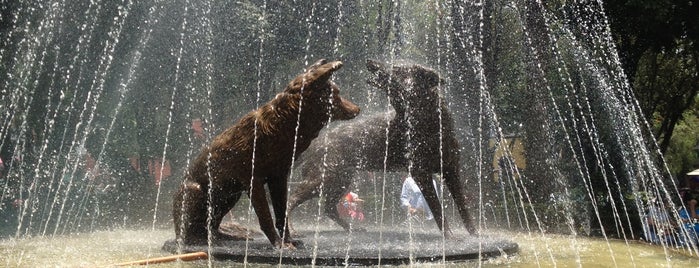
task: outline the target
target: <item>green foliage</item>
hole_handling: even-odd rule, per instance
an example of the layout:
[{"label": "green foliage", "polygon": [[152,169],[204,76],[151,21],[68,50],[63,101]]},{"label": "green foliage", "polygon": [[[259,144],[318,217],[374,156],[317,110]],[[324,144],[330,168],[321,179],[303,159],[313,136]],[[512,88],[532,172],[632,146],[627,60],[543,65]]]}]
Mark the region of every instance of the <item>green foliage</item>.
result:
[{"label": "green foliage", "polygon": [[668,150],[665,155],[669,168],[672,174],[676,174],[680,176],[689,171],[696,169],[699,162],[699,140],[697,140],[697,134],[699,130],[699,95],[696,99],[692,108],[684,112],[683,119],[677,125],[673,134]]},{"label": "green foliage", "polygon": [[[647,1],[641,0],[632,1],[606,1],[605,6],[608,13],[613,34],[624,66],[647,121],[652,123],[655,130],[654,136],[659,142],[661,152],[665,153],[668,160],[683,159],[683,156],[668,154],[685,153],[676,150],[668,151],[674,135],[675,128],[684,117],[683,113],[691,107],[699,90],[699,21],[695,18],[699,11],[699,5],[692,1],[680,0]],[[671,166],[685,166],[679,163],[670,163]]]},{"label": "green foliage", "polygon": [[526,89],[525,77],[526,77],[524,56],[526,52],[521,44],[524,37],[517,12],[511,7],[502,4],[495,7],[491,15],[493,22],[489,33],[492,37],[492,44],[487,49],[488,64],[493,65],[494,72],[488,76],[491,86],[490,91],[494,99],[498,114],[503,118],[502,123],[504,133],[511,134],[521,134],[521,125],[525,118],[526,114],[521,112],[526,103],[522,102]]}]

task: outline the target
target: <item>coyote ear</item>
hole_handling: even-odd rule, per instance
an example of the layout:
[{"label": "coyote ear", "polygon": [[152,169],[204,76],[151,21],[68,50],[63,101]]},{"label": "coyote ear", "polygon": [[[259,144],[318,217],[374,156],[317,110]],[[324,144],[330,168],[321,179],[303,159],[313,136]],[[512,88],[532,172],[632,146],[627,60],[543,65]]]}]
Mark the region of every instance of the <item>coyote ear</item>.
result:
[{"label": "coyote ear", "polygon": [[378,61],[369,59],[366,64],[367,66],[367,68],[370,72],[375,73],[379,72],[386,73],[386,68],[379,62]]},{"label": "coyote ear", "polygon": [[339,61],[328,62],[324,59],[321,59],[309,67],[305,73],[298,75],[295,79],[290,82],[285,91],[289,93],[299,93],[302,87],[306,90],[315,90],[316,88],[320,88],[324,85],[327,84],[332,74],[343,66],[343,62]]},{"label": "coyote ear", "polygon": [[418,70],[421,70],[418,78],[423,80],[424,85],[425,85],[429,88],[434,87],[439,85],[443,80],[437,73],[430,69],[427,69],[421,68]]},{"label": "coyote ear", "polygon": [[387,90],[390,81],[390,75],[385,66],[381,63],[375,60],[368,59],[366,65],[368,71],[373,74],[366,82],[371,85],[377,88]]},{"label": "coyote ear", "polygon": [[318,86],[326,84],[330,78],[333,73],[343,67],[343,63],[340,61],[332,61],[334,62],[324,63],[316,67],[305,74],[306,78],[306,82],[310,87],[314,89],[318,88]]},{"label": "coyote ear", "polygon": [[322,65],[323,65],[327,63],[327,59],[320,59],[314,63],[307,68],[306,72],[308,72],[317,68]]}]

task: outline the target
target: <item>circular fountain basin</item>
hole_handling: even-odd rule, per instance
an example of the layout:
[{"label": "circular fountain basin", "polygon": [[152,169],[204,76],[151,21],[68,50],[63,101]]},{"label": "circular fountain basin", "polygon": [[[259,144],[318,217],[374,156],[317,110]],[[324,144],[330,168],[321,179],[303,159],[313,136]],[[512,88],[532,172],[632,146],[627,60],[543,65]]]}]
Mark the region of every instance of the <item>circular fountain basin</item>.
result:
[{"label": "circular fountain basin", "polygon": [[[510,255],[518,252],[518,245],[505,239],[489,236],[458,235],[454,238],[444,240],[438,232],[383,230],[385,231],[372,230],[348,233],[341,230],[321,230],[317,232],[312,230],[298,230],[303,245],[294,250],[286,250],[274,249],[265,236],[259,235],[248,241],[225,241],[211,247],[211,256],[216,259],[239,262],[293,265],[309,265],[313,264],[326,266],[347,265],[393,265],[444,261],[449,262],[486,259],[504,255]],[[208,245],[196,246],[184,246],[179,252],[175,240],[169,240],[163,245],[163,250],[173,253],[205,252],[209,250]]]}]

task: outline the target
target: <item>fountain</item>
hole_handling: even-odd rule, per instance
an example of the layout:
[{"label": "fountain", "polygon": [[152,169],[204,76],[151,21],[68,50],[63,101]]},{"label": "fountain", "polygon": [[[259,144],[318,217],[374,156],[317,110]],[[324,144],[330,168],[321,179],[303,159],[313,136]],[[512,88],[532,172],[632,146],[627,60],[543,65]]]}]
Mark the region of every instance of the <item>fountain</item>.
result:
[{"label": "fountain", "polygon": [[[192,265],[271,264],[326,265],[439,263],[447,266],[458,260],[474,266],[584,266],[591,263],[680,266],[696,263],[697,247],[694,243],[649,245],[642,242],[643,214],[653,204],[667,211],[677,209],[678,191],[654,143],[619,62],[601,1],[565,4],[507,1],[482,2],[390,0],[386,1],[84,1],[56,0],[0,2],[0,158],[3,162],[0,178],[0,262],[10,266],[94,266],[167,255],[184,250],[175,246],[161,250],[164,241],[174,238],[171,215],[172,197],[192,159],[218,133],[237,121],[241,116],[272,99],[290,79],[318,58],[340,59],[346,64],[334,80],[343,89],[343,95],[362,107],[362,116],[392,110],[387,95],[367,85],[366,59],[376,58],[390,65],[408,62],[431,67],[444,78],[439,91],[451,113],[461,156],[461,175],[478,238],[462,230],[457,209],[445,190],[440,198],[446,220],[453,226],[455,239],[444,239],[434,222],[411,222],[399,207],[400,177],[412,171],[356,171],[357,182],[350,187],[364,198],[364,222],[352,222],[349,233],[323,217],[320,202],[306,202],[293,212],[294,226],[303,237],[304,248],[295,252],[274,249],[256,233],[257,221],[247,199],[243,197],[225,221],[248,227],[254,240],[236,244],[201,246],[212,257]],[[293,170],[289,181],[292,189],[303,179]],[[258,257],[260,250],[274,254]]]}]

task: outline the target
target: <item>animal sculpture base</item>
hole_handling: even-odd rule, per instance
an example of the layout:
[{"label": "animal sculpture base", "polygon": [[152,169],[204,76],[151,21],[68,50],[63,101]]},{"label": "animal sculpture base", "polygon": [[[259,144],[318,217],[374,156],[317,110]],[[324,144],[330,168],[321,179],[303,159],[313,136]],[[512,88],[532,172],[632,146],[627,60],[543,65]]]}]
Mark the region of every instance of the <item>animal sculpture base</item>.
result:
[{"label": "animal sculpture base", "polygon": [[[443,240],[438,232],[415,231],[411,232],[391,230],[380,231],[376,230],[360,231],[349,233],[339,230],[323,230],[316,232],[312,230],[298,230],[304,245],[294,250],[282,250],[273,248],[264,236],[255,236],[253,240],[247,241],[227,241],[211,246],[211,256],[216,259],[238,262],[292,265],[351,266],[356,265],[396,265],[418,263],[473,261],[514,254],[518,252],[518,244],[501,238],[484,236],[457,235],[455,239]],[[204,251],[208,251],[208,245],[194,246],[185,246],[178,251],[177,243],[173,240],[169,240],[163,245],[163,250],[172,253],[182,253]]]}]

